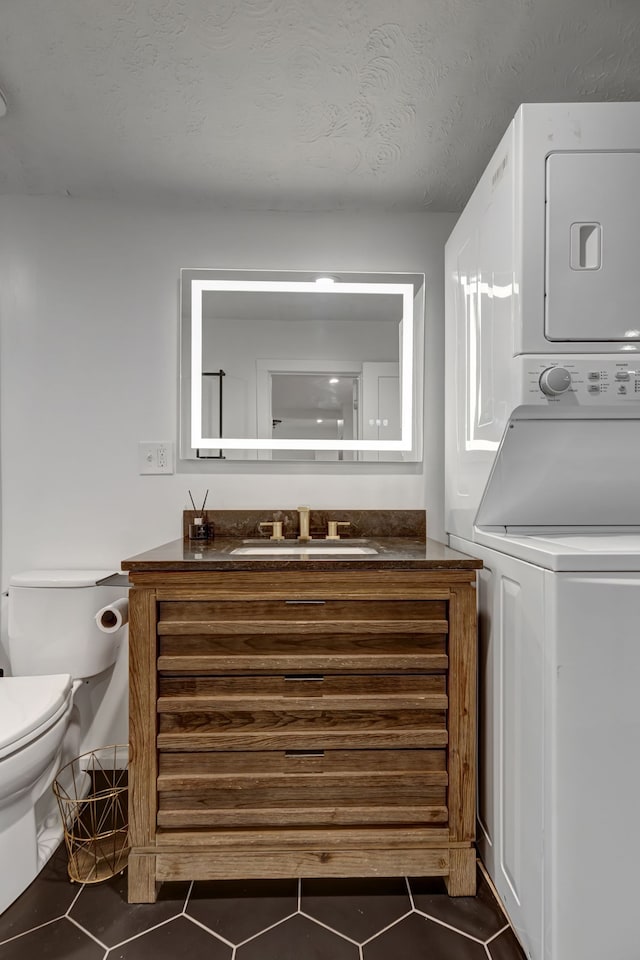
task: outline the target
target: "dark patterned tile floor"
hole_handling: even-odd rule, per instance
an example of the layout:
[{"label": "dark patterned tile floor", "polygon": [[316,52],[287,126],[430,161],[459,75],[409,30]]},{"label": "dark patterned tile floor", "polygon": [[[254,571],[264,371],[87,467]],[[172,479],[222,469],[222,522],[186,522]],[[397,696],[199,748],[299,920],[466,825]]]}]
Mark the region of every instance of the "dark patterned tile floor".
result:
[{"label": "dark patterned tile floor", "polygon": [[0,916],[0,960],[108,960],[172,960],[183,955],[191,960],[416,960],[526,960],[481,869],[477,897],[448,898],[442,881],[423,878],[324,879],[164,883],[155,904],[127,904],[125,873],[100,884],[81,886],[70,883],[66,871],[66,855],[62,847],[23,895]]}]

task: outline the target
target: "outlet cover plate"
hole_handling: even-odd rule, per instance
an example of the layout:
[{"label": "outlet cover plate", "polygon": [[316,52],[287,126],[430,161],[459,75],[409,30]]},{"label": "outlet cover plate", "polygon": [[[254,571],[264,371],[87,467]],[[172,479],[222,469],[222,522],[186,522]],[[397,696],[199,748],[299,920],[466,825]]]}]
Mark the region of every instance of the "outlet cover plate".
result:
[{"label": "outlet cover plate", "polygon": [[159,474],[174,474],[174,456],[173,441],[139,441],[138,446],[138,471],[140,475]]}]

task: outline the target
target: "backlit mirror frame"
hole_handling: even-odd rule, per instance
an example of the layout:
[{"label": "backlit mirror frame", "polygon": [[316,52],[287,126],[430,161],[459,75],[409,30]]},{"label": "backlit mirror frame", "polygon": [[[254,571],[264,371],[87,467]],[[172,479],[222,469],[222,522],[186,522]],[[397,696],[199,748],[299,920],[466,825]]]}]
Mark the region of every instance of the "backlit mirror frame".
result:
[{"label": "backlit mirror frame", "polygon": [[[424,339],[424,274],[397,274],[290,271],[265,271],[183,268],[180,273],[181,339],[181,421],[180,455],[182,459],[224,460],[223,451],[255,451],[257,459],[269,458],[269,451],[355,451],[364,454],[391,454],[403,461],[415,461],[421,459],[423,345]],[[202,416],[203,298],[206,293],[215,291],[232,292],[319,294],[337,296],[348,294],[400,296],[402,301],[401,337],[399,350],[401,431],[400,438],[391,440],[281,439],[258,437],[208,437],[203,435]]]}]

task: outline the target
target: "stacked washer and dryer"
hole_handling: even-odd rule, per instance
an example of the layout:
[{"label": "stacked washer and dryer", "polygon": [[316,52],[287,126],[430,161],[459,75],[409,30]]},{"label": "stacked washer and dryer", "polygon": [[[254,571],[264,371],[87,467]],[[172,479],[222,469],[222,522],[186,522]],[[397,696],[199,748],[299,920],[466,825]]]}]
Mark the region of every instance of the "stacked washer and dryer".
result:
[{"label": "stacked washer and dryer", "polygon": [[446,249],[446,525],[451,546],[484,560],[478,583],[480,643],[479,849],[521,941],[531,960],[639,960],[640,928],[637,913],[640,867],[640,299],[640,103],[523,105],[513,120],[449,238]]}]

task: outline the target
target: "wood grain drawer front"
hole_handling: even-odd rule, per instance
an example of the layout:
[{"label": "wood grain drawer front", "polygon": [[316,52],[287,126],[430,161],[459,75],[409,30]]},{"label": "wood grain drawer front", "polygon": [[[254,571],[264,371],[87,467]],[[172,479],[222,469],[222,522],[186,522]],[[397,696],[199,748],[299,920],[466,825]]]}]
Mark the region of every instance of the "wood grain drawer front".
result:
[{"label": "wood grain drawer front", "polygon": [[157,825],[167,828],[257,827],[283,825],[312,826],[356,824],[441,824],[447,821],[446,795],[447,781],[444,751],[352,751],[347,750],[221,754],[161,755],[158,782],[159,804]]},{"label": "wood grain drawer front", "polygon": [[272,621],[307,624],[315,622],[336,621],[342,624],[376,621],[447,621],[447,603],[443,600],[351,600],[327,599],[321,597],[317,599],[297,600],[236,600],[214,601],[160,601],[158,616],[160,633],[179,633],[202,632],[207,629],[217,630],[217,624],[231,624]]},{"label": "wood grain drawer front", "polygon": [[381,709],[428,710],[445,710],[448,705],[445,677],[416,675],[348,676],[314,674],[310,675],[292,674],[287,676],[227,677],[160,677],[159,682],[158,712],[162,714],[274,710],[377,710]]},{"label": "wood grain drawer front", "polygon": [[419,672],[446,671],[448,663],[445,634],[431,635],[418,633],[381,636],[362,634],[358,636],[306,636],[301,632],[293,636],[255,634],[250,636],[219,637],[195,636],[168,636],[160,638],[159,672],[170,674],[208,674],[285,673],[376,672],[380,673],[401,670]]},{"label": "wood grain drawer front", "polygon": [[447,742],[445,678],[440,676],[401,676],[392,677],[357,677],[329,676],[320,681],[276,677],[218,678],[160,678],[158,748],[168,751],[358,748],[420,748],[445,746]]},{"label": "wood grain drawer front", "polygon": [[160,602],[158,670],[169,673],[316,672],[407,670],[423,671],[445,671],[448,664],[446,642],[448,630],[446,601],[436,600],[343,601],[339,600],[289,601],[268,601]]}]

